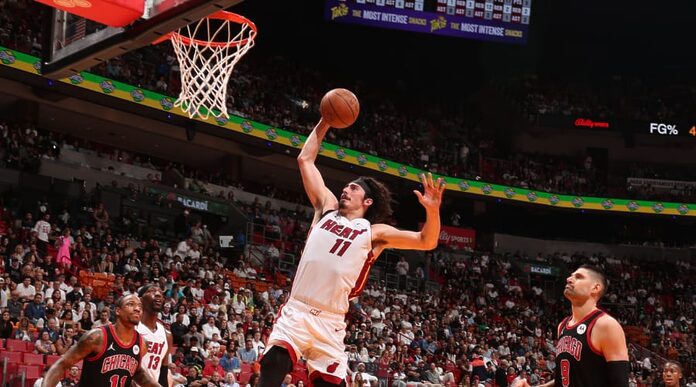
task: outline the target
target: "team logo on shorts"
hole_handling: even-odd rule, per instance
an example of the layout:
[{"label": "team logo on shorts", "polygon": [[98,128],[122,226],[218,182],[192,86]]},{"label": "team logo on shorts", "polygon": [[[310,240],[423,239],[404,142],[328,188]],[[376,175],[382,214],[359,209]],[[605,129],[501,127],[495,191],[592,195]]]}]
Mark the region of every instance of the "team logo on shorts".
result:
[{"label": "team logo on shorts", "polygon": [[340,362],[336,361],[333,362],[333,363],[327,366],[327,372],[330,373],[334,373],[340,364]]},{"label": "team logo on shorts", "polygon": [[301,141],[298,135],[292,135],[289,140],[292,145],[296,147],[300,145]]},{"label": "team logo on shorts", "polygon": [[538,197],[536,193],[534,192],[530,192],[527,194],[527,198],[530,202],[534,202],[536,201]]},{"label": "team logo on shorts", "polygon": [[492,186],[489,184],[485,184],[481,189],[483,193],[487,195],[490,194],[493,190]]},{"label": "team logo on shorts", "polygon": [[115,87],[112,81],[106,80],[102,81],[99,84],[104,93],[108,93],[106,94],[112,93],[115,89]]},{"label": "team logo on shorts", "polygon": [[13,64],[16,60],[16,59],[13,52],[8,50],[4,50],[0,52],[0,60],[3,64],[8,65],[9,65]]},{"label": "team logo on shorts", "polygon": [[81,84],[84,80],[84,79],[80,74],[76,74],[69,77],[71,84],[76,85]]},{"label": "team logo on shorts", "polygon": [[572,200],[572,204],[576,207],[580,207],[584,205],[584,200],[580,197],[576,197]]},{"label": "team logo on shorts", "polygon": [[601,204],[603,208],[607,210],[613,208],[614,204],[612,200],[608,199],[604,199]]},{"label": "team logo on shorts", "polygon": [[402,176],[402,177],[407,175],[408,173],[407,167],[402,165],[402,166],[399,167],[398,170],[399,175]]},{"label": "team logo on shorts", "polygon": [[557,205],[560,201],[559,197],[556,195],[551,195],[548,200],[553,205]]},{"label": "team logo on shorts", "polygon": [[134,355],[138,355],[140,351],[139,347],[138,345],[134,345],[133,347],[133,351]]},{"label": "team logo on shorts", "polygon": [[460,190],[465,191],[467,191],[470,187],[470,186],[467,181],[461,180],[458,185]]},{"label": "team logo on shorts", "polygon": [[335,152],[338,159],[341,160],[345,158],[346,154],[345,149],[341,148],[337,148]]},{"label": "team logo on shorts", "polygon": [[577,329],[577,333],[582,335],[583,334],[586,332],[587,326],[584,324],[580,324]]},{"label": "team logo on shorts", "polygon": [[388,167],[386,161],[382,160],[380,160],[378,164],[378,167],[380,171],[385,171]]},{"label": "team logo on shorts", "polygon": [[364,165],[366,164],[368,160],[366,155],[364,154],[360,154],[357,159],[359,165]]},{"label": "team logo on shorts", "polygon": [[253,127],[250,121],[244,121],[241,123],[241,127],[244,133],[249,133],[252,131]]}]

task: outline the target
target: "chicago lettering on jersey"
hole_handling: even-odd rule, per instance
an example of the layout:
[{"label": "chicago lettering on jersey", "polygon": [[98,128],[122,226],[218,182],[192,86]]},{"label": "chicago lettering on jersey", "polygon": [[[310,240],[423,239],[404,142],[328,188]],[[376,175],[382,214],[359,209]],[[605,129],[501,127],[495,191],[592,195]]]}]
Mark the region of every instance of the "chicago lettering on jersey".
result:
[{"label": "chicago lettering on jersey", "polygon": [[367,229],[355,230],[349,227],[343,226],[332,220],[328,219],[320,226],[320,228],[328,231],[338,236],[343,238],[347,238],[350,240],[354,240],[358,236],[367,231]]},{"label": "chicago lettering on jersey", "polygon": [[582,342],[573,337],[567,336],[563,336],[559,341],[556,347],[557,352],[557,356],[564,352],[569,354],[574,357],[577,361],[581,361],[582,353]]},{"label": "chicago lettering on jersey", "polygon": [[118,354],[107,357],[103,361],[101,371],[102,374],[107,373],[114,370],[121,369],[125,370],[129,372],[132,377],[139,366],[139,361],[132,356],[123,354]]},{"label": "chicago lettering on jersey", "polygon": [[162,351],[164,347],[165,343],[149,342],[148,343],[148,348],[147,352],[150,354],[159,355],[161,355]]}]

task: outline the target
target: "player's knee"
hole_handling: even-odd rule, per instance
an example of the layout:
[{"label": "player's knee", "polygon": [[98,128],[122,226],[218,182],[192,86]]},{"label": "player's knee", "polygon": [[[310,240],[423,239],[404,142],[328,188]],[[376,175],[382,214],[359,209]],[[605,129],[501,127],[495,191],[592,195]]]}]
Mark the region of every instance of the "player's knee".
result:
[{"label": "player's knee", "polygon": [[292,371],[293,364],[292,359],[287,349],[278,346],[274,346],[265,353],[260,363],[262,374],[270,372],[273,373],[278,372],[282,372],[282,376]]}]

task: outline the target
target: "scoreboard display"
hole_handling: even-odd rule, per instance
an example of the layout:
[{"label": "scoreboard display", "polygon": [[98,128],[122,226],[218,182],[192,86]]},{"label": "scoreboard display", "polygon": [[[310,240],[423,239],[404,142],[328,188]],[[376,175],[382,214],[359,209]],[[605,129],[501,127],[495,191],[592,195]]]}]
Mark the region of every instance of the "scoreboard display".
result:
[{"label": "scoreboard display", "polygon": [[531,0],[326,0],[326,20],[433,34],[481,40],[521,44],[526,43],[531,14]]}]

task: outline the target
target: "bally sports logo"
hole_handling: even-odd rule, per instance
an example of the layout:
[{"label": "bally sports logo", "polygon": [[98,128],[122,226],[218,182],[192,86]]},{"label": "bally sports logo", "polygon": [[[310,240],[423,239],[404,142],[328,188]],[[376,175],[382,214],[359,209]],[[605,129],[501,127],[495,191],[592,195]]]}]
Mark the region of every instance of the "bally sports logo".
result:
[{"label": "bally sports logo", "polygon": [[462,248],[466,247],[475,248],[476,232],[474,229],[453,227],[447,226],[442,226],[439,236],[438,244],[446,245],[451,247]]},{"label": "bally sports logo", "polygon": [[581,118],[577,118],[574,123],[575,127],[601,128],[609,128],[610,126],[609,122],[600,122],[594,121],[590,119]]}]

